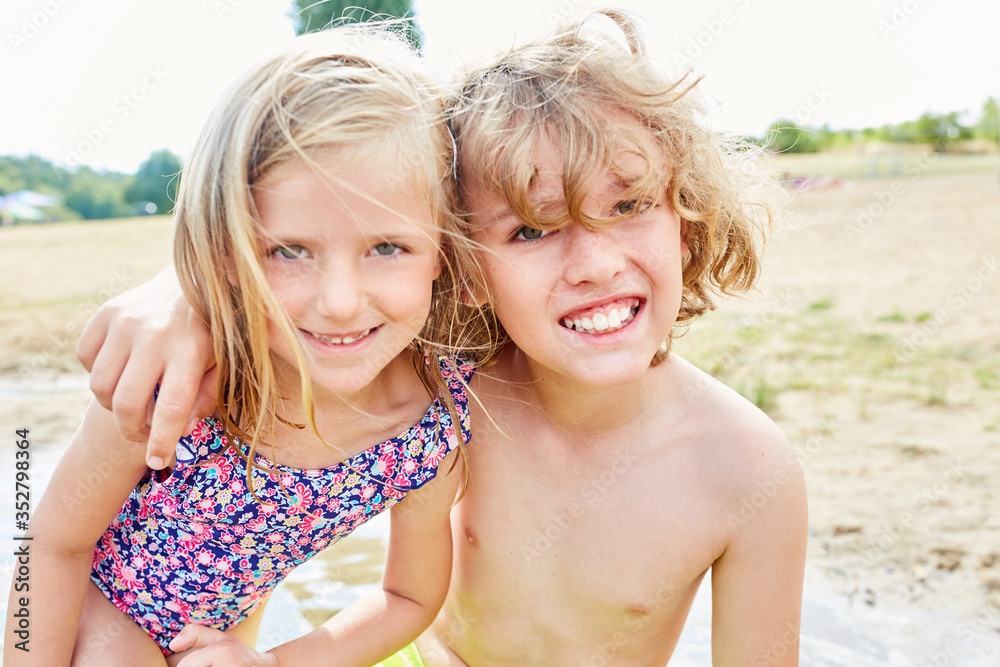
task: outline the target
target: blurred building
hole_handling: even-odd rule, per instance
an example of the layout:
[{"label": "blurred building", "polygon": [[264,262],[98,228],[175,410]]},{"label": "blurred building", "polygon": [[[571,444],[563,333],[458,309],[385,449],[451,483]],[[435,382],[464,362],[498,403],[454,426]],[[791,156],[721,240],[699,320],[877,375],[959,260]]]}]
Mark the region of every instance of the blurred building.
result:
[{"label": "blurred building", "polygon": [[0,197],[0,224],[7,225],[25,222],[45,222],[48,218],[46,212],[42,209],[59,205],[61,201],[59,197],[43,194],[28,190],[22,190]]}]

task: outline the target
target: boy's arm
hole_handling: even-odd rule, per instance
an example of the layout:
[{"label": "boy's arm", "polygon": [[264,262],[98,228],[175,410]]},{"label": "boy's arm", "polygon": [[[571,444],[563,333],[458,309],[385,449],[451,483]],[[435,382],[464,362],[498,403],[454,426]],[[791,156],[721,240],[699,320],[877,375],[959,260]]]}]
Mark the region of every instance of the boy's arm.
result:
[{"label": "boy's arm", "polygon": [[[195,652],[181,662],[179,667],[206,667],[210,665],[246,664],[295,667],[317,665],[369,666],[387,658],[413,641],[430,625],[445,599],[451,574],[452,545],[449,513],[464,471],[459,452],[454,451],[442,461],[436,478],[405,498],[391,509],[391,529],[388,553],[381,589],[352,604],[311,633],[261,654],[233,639],[212,630],[188,625],[170,645],[176,652],[190,647],[208,647]],[[454,460],[459,463],[451,470]]]},{"label": "boy's arm", "polygon": [[[171,267],[149,282],[113,298],[102,306],[84,330],[77,346],[77,357],[91,373],[91,388],[101,405],[112,412],[124,439],[134,442],[147,442],[148,466],[159,470],[172,464],[176,443],[197,421],[211,413],[215,403],[214,359],[210,334],[184,297],[174,271]],[[153,392],[158,382],[160,390],[154,407]]]},{"label": "boy's arm", "polygon": [[712,567],[712,647],[713,665],[798,666],[800,614],[808,522],[804,478],[797,457],[785,438],[772,424],[762,429],[754,428],[741,468],[744,472],[740,493],[733,495],[725,520],[730,531],[727,549]]},{"label": "boy's arm", "polygon": [[19,543],[28,549],[29,578],[19,589],[17,579],[12,584],[8,610],[20,609],[20,598],[26,598],[31,620],[30,652],[17,650],[16,622],[8,616],[4,645],[4,665],[69,665],[85,598],[96,544],[146,470],[142,450],[128,445],[120,436],[110,413],[92,402],[81,425],[61,459],[31,519],[27,535],[34,539]]}]

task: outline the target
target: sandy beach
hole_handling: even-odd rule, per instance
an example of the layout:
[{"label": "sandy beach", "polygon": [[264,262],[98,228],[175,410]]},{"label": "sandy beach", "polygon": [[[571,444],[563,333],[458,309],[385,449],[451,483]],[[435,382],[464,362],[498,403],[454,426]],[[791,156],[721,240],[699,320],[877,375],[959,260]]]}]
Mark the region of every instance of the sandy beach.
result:
[{"label": "sandy beach", "polygon": [[[874,178],[863,177],[872,160],[857,161],[857,175],[794,193],[795,215],[773,235],[758,292],[746,299],[728,299],[685,334],[674,350],[759,404],[778,424],[796,447],[805,469],[810,501],[810,527],[804,635],[835,647],[834,615],[861,632],[868,626],[892,628],[892,619],[906,619],[897,652],[883,659],[845,634],[845,650],[854,651],[854,662],[808,662],[802,664],[1000,665],[1000,208],[999,157],[941,161],[917,153],[900,157]],[[59,453],[75,429],[89,399],[86,377],[72,352],[79,333],[100,302],[151,277],[170,262],[171,221],[158,218],[0,228],[0,425],[6,431],[0,473],[13,478],[13,431],[29,427],[32,441],[32,497],[35,504]],[[368,534],[345,542],[308,576],[337,569],[346,586],[364,586],[378,578],[379,536]],[[282,586],[283,606],[294,606],[308,623],[319,623],[341,603],[318,599],[294,578]],[[9,540],[14,533],[11,483],[3,495],[0,534]],[[787,163],[789,171],[816,174],[820,169],[807,158]],[[690,654],[678,656],[677,664],[698,664],[699,639],[689,639]],[[704,604],[696,606],[691,623],[704,627]],[[11,572],[10,557],[0,561],[5,588]]]}]

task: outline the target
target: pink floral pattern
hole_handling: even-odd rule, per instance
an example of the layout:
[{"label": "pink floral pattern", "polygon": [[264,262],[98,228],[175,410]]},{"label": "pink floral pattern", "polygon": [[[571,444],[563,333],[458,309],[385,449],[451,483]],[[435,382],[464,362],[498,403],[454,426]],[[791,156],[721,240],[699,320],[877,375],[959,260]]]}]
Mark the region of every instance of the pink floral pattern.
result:
[{"label": "pink floral pattern", "polygon": [[[278,465],[257,454],[256,462],[265,470],[252,470],[253,489],[265,505],[254,499],[246,485],[245,464],[229,444],[219,421],[209,416],[177,444],[177,465],[170,477],[152,469],[137,486],[95,548],[91,579],[117,607],[134,619],[169,656],[168,642],[189,622],[225,630],[248,617],[291,570],[372,517],[399,502],[407,492],[433,480],[440,462],[457,443],[451,417],[439,396],[419,422],[399,436],[376,445],[341,464],[323,470],[299,470]],[[467,397],[462,380],[467,382],[475,370],[471,364],[442,358],[439,362],[461,420],[461,430],[466,443],[470,439]],[[236,440],[235,446],[248,450],[244,444]]]}]

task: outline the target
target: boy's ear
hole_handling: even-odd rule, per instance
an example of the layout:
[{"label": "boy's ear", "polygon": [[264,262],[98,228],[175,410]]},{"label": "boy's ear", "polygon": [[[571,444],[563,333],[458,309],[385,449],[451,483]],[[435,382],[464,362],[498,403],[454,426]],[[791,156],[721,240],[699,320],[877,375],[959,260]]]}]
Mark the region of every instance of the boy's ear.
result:
[{"label": "boy's ear", "polygon": [[463,281],[461,289],[461,302],[467,306],[476,308],[488,305],[489,301],[486,297],[480,294],[481,290],[476,287],[472,281],[467,279]]}]

